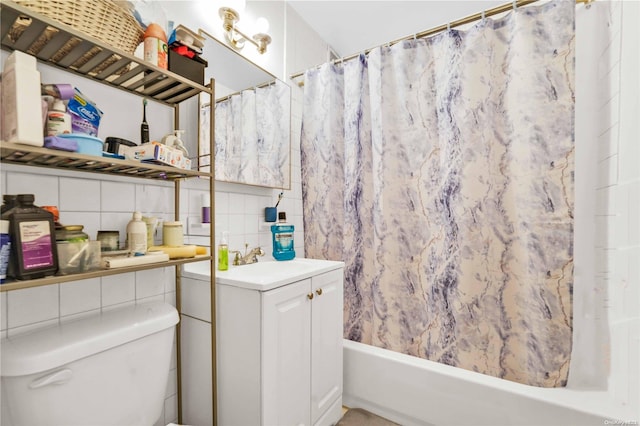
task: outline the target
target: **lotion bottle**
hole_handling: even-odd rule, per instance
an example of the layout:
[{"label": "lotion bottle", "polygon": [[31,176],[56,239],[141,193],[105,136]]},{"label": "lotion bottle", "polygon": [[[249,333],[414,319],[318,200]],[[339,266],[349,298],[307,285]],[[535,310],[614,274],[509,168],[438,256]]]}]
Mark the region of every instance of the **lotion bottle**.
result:
[{"label": "lotion bottle", "polygon": [[132,220],[128,223],[126,231],[127,233],[127,248],[131,253],[140,254],[145,254],[147,250],[147,226],[142,220],[142,216],[140,212],[137,211],[133,213]]},{"label": "lotion bottle", "polygon": [[55,99],[53,105],[52,110],[47,113],[47,136],[53,136],[61,134],[67,134],[71,133],[71,116],[66,111],[66,107],[63,101],[59,99]]}]

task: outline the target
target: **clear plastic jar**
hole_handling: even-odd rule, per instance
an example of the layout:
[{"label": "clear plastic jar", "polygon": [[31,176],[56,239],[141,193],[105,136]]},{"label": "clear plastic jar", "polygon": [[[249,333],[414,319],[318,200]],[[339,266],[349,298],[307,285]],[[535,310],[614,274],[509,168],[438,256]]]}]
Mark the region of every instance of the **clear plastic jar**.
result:
[{"label": "clear plastic jar", "polygon": [[183,227],[181,221],[173,221],[169,222],[163,222],[163,244],[167,246],[184,246],[184,240]]},{"label": "clear plastic jar", "polygon": [[101,251],[115,251],[119,250],[119,231],[97,231],[97,239],[101,244]]},{"label": "clear plastic jar", "polygon": [[57,242],[84,242],[89,240],[89,236],[83,232],[83,225],[66,225],[68,226],[63,226],[55,231],[56,239]]}]

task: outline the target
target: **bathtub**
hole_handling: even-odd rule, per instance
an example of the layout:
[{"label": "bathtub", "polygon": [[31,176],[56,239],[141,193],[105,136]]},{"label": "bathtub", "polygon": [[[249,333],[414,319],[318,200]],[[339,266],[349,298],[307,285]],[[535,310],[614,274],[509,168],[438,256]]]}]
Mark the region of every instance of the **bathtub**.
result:
[{"label": "bathtub", "polygon": [[609,398],[604,391],[583,391],[566,388],[537,388],[398,353],[344,339],[344,385],[343,404],[348,407],[360,407],[406,426],[417,425],[492,425],[563,425],[594,425],[621,424],[610,418],[597,414]]}]

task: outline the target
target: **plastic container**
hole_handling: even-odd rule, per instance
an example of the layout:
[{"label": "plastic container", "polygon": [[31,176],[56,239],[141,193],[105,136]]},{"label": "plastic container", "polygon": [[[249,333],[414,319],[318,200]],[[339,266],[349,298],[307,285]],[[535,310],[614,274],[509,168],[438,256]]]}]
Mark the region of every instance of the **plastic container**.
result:
[{"label": "plastic container", "polygon": [[3,203],[0,209],[0,214],[3,214],[17,205],[17,196],[12,194],[4,194],[3,197]]},{"label": "plastic container", "polygon": [[50,96],[62,100],[68,100],[73,98],[74,94],[74,87],[69,84],[41,84],[41,95]]},{"label": "plastic container", "polygon": [[133,147],[137,146],[135,143],[125,139],[114,137],[108,137],[104,140],[107,148],[106,151],[110,153],[116,154],[123,155],[126,147]]},{"label": "plastic container", "polygon": [[56,99],[53,104],[52,110],[47,113],[47,122],[46,126],[47,136],[52,136],[71,133],[71,116],[66,111],[66,107],[63,101],[59,99]]},{"label": "plastic container", "polygon": [[286,223],[286,213],[281,211],[278,215],[279,221],[277,224],[271,226],[272,237],[273,255],[274,259],[282,261],[295,259],[294,240],[294,225]]},{"label": "plastic container", "polygon": [[91,136],[87,134],[79,133],[72,133],[70,134],[62,134],[57,136],[61,138],[73,140],[77,143],[78,147],[77,152],[82,154],[98,156],[102,156],[104,144],[102,140],[96,137]]},{"label": "plastic container", "polygon": [[85,242],[89,240],[89,236],[83,232],[83,225],[66,225],[68,226],[63,226],[59,229],[56,230],[56,242]]},{"label": "plastic container", "polygon": [[127,248],[130,252],[144,254],[147,250],[147,225],[141,220],[142,216],[140,212],[137,211],[133,213],[132,219],[127,226]]},{"label": "plastic container", "polygon": [[4,141],[42,147],[44,143],[43,125],[41,121],[42,105],[40,94],[40,74],[37,69],[35,57],[16,50],[9,55],[6,59],[1,81],[2,113],[2,132],[1,136]]},{"label": "plastic container", "polygon": [[222,234],[218,247],[218,270],[223,271],[228,270],[228,234],[225,230]]},{"label": "plastic container", "polygon": [[9,220],[10,224],[9,232],[12,243],[11,248],[11,256],[10,271],[12,275],[19,279],[33,279],[55,274],[57,270],[57,251],[55,245],[55,230],[53,214],[34,205],[34,194],[19,194],[17,197],[18,205],[3,214],[2,219]]},{"label": "plastic container", "polygon": [[163,244],[167,246],[176,247],[184,245],[184,239],[183,226],[180,221],[172,221],[168,222],[163,222]]},{"label": "plastic container", "polygon": [[104,230],[106,231],[97,231],[97,239],[101,244],[101,250],[106,252],[111,251],[119,251],[119,231],[110,231]]},{"label": "plastic container", "polygon": [[147,251],[151,246],[155,245],[155,239],[154,239],[160,220],[158,217],[148,216],[142,216],[142,220],[145,224],[147,228]]},{"label": "plastic container", "polygon": [[0,283],[4,283],[6,279],[8,267],[10,259],[11,240],[9,233],[9,228],[10,222],[7,220],[0,220]]},{"label": "plastic container", "polygon": [[147,28],[144,34],[144,59],[149,62],[163,69],[168,69],[168,54],[167,37],[165,32],[159,24],[151,23]]},{"label": "plastic container", "polygon": [[98,241],[80,241],[76,242],[64,241],[60,241],[56,243],[58,255],[59,273],[63,275],[86,272],[99,269],[101,260],[101,243]]},{"label": "plastic container", "polygon": [[201,219],[202,223],[210,223],[211,213],[211,207],[210,209],[211,204],[210,195],[208,194],[203,194],[202,197],[202,217]]}]

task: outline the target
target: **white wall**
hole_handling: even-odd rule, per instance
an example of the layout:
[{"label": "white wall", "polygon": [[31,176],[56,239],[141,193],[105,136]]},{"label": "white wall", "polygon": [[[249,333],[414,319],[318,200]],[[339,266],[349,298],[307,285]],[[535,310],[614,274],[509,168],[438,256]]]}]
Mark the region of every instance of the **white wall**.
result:
[{"label": "white wall", "polygon": [[640,148],[638,143],[640,110],[638,95],[640,91],[640,1],[598,1],[592,5],[594,16],[590,33],[597,38],[588,46],[598,58],[595,80],[591,86],[597,97],[596,110],[592,112],[593,121],[577,122],[577,126],[595,126],[596,168],[586,171],[594,175],[590,189],[595,192],[595,216],[592,227],[584,227],[582,232],[594,232],[595,261],[594,266],[594,285],[591,290],[599,295],[581,294],[599,302],[588,312],[579,312],[577,306],[575,315],[581,314],[600,331],[600,340],[593,349],[602,355],[590,368],[604,372],[608,380],[603,384],[610,399],[610,405],[619,419],[640,421],[640,160]]},{"label": "white wall", "polygon": [[[55,172],[43,169],[2,164],[0,172],[0,194],[34,193],[37,205],[55,205],[59,207],[61,223],[82,225],[93,240],[100,229],[119,229],[122,241],[126,225],[134,209],[171,221],[174,215],[173,185],[161,182],[111,177],[88,173]],[[175,280],[173,267],[0,293],[0,338],[46,326],[104,309],[151,300],[163,300],[175,306]],[[292,12],[286,11],[282,1],[268,2],[248,2],[247,15],[267,16],[271,23],[270,32],[275,39],[266,56],[254,58],[263,68],[285,80],[285,75],[325,61],[327,46]],[[230,232],[230,248],[243,250],[246,242],[252,247],[261,245],[271,257],[271,232],[259,227],[265,206],[272,206],[280,190],[217,182],[215,198],[216,233],[226,230]],[[142,117],[142,102],[140,98],[39,63],[42,81],[49,83],[72,83],[95,101],[105,113],[99,132],[99,137],[116,136],[132,140],[139,139],[139,127]],[[304,256],[299,142],[300,136],[301,112],[301,90],[296,85],[292,90],[293,105],[291,135],[292,189],[286,192],[278,211],[286,211],[289,221],[296,225],[295,246],[297,256]],[[208,190],[208,182],[199,179],[186,181],[181,192],[181,219],[186,227],[187,217],[199,217],[201,210],[201,194]],[[159,139],[173,129],[173,110],[150,100],[147,112],[151,139]],[[156,425],[177,421],[177,375],[174,355],[166,395],[164,412]],[[181,2],[163,2],[167,6],[174,3],[182,9],[186,18],[197,17],[203,24],[218,23],[217,13],[208,21],[198,9],[193,12],[188,6],[196,7],[196,2]],[[293,44],[299,47],[297,52],[283,53]],[[247,56],[257,56],[249,45],[245,50]],[[156,242],[161,242],[161,234],[157,234]],[[1,54],[2,61],[7,56],[4,50]],[[193,23],[175,20],[189,26]],[[198,241],[208,243],[208,237]],[[187,137],[195,137],[194,131]]]}]

